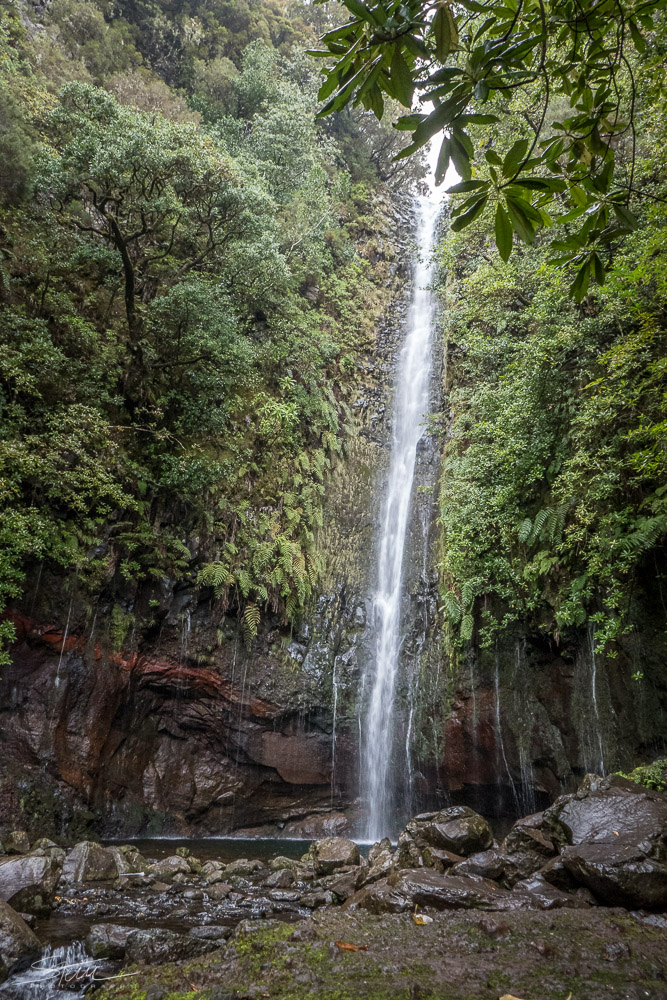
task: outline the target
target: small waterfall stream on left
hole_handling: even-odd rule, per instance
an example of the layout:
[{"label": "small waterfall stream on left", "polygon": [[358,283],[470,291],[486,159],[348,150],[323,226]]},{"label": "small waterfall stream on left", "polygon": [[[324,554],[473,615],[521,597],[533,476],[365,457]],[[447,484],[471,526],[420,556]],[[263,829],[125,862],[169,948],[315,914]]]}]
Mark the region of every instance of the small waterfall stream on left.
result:
[{"label": "small waterfall stream on left", "polygon": [[6,1000],[63,1000],[83,995],[95,983],[100,984],[107,977],[100,968],[103,963],[91,957],[80,940],[69,945],[45,949],[40,958],[26,969],[11,976],[0,988],[0,997]]}]

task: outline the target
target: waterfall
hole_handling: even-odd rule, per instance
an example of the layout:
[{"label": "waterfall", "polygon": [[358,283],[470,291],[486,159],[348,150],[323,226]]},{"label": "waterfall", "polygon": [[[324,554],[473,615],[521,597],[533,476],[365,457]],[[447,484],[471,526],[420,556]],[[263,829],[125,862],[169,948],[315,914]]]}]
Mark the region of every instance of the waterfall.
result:
[{"label": "waterfall", "polygon": [[410,516],[418,444],[424,432],[424,420],[429,408],[434,310],[434,298],[429,287],[433,275],[432,256],[438,211],[438,201],[432,192],[418,199],[418,241],[421,251],[415,263],[412,295],[408,315],[407,330],[399,360],[396,385],[390,463],[379,533],[379,552],[375,592],[373,596],[374,653],[363,685],[370,693],[363,729],[361,772],[362,797],[369,810],[365,834],[369,840],[378,840],[392,831],[396,825],[395,805],[398,798],[393,783],[391,763],[396,734],[395,695],[402,639],[401,622],[404,559]]},{"label": "waterfall", "polygon": [[605,769],[604,750],[602,732],[597,694],[597,665],[595,641],[595,631],[593,623],[590,623],[588,629],[588,636],[590,648],[591,666],[591,690],[593,710],[595,721],[599,754],[599,764],[597,769],[601,775],[606,774]]}]

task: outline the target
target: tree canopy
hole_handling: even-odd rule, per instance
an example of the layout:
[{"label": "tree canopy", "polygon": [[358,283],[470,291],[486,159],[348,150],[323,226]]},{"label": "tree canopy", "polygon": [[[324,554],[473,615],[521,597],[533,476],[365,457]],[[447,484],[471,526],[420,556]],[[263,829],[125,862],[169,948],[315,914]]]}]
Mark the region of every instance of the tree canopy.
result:
[{"label": "tree canopy", "polygon": [[492,212],[496,243],[504,261],[511,255],[514,235],[532,245],[538,231],[555,223],[568,224],[551,243],[550,263],[577,268],[570,293],[581,301],[592,280],[603,283],[614,248],[638,223],[631,204],[640,196],[635,174],[637,119],[635,75],[638,63],[657,65],[661,54],[655,40],[656,19],[666,0],[459,0],[387,0],[377,3],[343,0],[352,18],[323,36],[325,49],[316,53],[332,61],[320,91],[324,115],[354,103],[383,116],[386,95],[411,110],[396,121],[395,128],[410,132],[412,141],[399,155],[408,156],[441,134],[435,179],[441,183],[451,162],[462,179],[450,192],[467,196],[455,205],[453,229],[463,229],[485,212]]}]

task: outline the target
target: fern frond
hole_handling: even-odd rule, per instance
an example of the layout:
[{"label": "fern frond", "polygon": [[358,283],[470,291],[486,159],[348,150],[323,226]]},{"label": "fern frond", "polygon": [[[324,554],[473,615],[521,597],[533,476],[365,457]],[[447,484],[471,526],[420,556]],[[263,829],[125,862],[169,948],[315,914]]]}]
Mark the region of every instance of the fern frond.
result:
[{"label": "fern frond", "polygon": [[475,595],[474,585],[469,581],[465,581],[462,587],[461,596],[463,608],[468,608],[472,606]]},{"label": "fern frond", "polygon": [[256,604],[247,604],[244,610],[243,617],[243,628],[245,641],[249,645],[256,637],[261,618],[260,611]]},{"label": "fern frond", "polygon": [[521,524],[518,531],[518,536],[519,542],[523,544],[527,542],[532,532],[533,524],[531,518],[526,518]]},{"label": "fern frond", "polygon": [[444,598],[444,607],[450,621],[453,625],[457,625],[461,619],[461,608],[456,594],[452,591],[448,591]]},{"label": "fern frond", "polygon": [[460,632],[462,640],[466,642],[470,641],[472,637],[474,626],[474,620],[472,614],[468,614],[463,617]]}]

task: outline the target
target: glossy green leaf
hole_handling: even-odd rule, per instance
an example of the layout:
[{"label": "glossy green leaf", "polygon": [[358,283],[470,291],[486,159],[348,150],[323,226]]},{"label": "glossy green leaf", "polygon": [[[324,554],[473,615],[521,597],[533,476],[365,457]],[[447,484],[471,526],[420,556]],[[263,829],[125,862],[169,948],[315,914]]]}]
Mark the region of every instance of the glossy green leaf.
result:
[{"label": "glossy green leaf", "polygon": [[513,239],[513,230],[511,221],[507,212],[501,204],[498,204],[495,215],[495,241],[500,255],[503,261],[507,261],[511,255]]},{"label": "glossy green leaf", "polygon": [[473,204],[467,211],[452,221],[451,226],[452,231],[457,232],[469,226],[482,212],[488,200],[488,195],[484,195],[476,201]]}]

